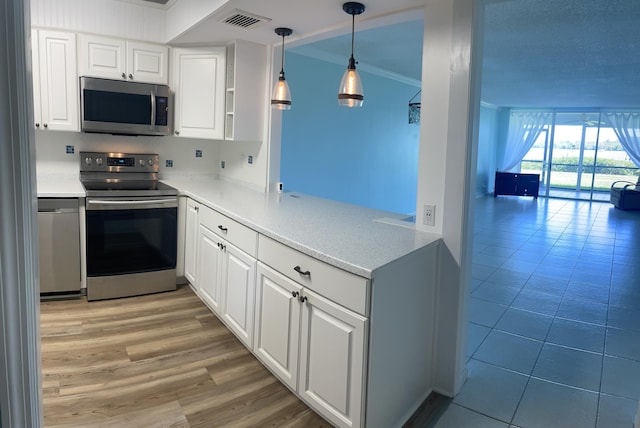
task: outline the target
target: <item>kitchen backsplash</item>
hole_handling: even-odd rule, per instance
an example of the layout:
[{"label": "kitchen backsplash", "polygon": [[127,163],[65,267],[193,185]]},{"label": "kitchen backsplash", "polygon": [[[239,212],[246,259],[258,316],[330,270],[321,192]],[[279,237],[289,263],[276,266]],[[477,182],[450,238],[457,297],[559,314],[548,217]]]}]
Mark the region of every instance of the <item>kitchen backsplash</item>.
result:
[{"label": "kitchen backsplash", "polygon": [[217,168],[220,150],[219,142],[205,140],[171,137],[117,136],[106,134],[93,134],[72,132],[50,131],[36,131],[36,163],[38,173],[58,173],[68,175],[78,175],[80,158],[78,153],[85,151],[138,153],[158,153],[160,157],[160,175],[182,174],[217,173]]}]

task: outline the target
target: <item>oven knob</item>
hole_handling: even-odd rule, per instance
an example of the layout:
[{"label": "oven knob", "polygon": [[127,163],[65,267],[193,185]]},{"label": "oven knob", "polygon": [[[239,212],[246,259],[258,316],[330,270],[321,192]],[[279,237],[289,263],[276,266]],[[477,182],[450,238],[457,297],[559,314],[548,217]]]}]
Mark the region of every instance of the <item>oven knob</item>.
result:
[{"label": "oven knob", "polygon": [[85,158],[85,162],[87,165],[91,165],[92,162],[92,158],[88,157]]},{"label": "oven knob", "polygon": [[145,162],[144,159],[140,159],[139,162],[140,166],[143,167],[145,166]]},{"label": "oven knob", "polygon": [[103,161],[103,159],[101,158],[96,158],[96,161],[95,161],[97,165],[102,165]]},{"label": "oven knob", "polygon": [[148,163],[149,166],[153,166],[154,162],[153,163],[153,159],[148,159],[147,163]]}]

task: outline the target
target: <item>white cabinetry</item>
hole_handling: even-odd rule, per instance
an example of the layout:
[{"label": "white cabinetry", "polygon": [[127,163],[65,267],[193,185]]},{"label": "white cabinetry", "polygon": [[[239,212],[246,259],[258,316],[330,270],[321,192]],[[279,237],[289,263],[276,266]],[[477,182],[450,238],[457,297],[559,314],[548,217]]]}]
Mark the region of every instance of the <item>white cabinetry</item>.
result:
[{"label": "white cabinetry", "polygon": [[225,47],[196,48],[177,48],[172,50],[172,87],[175,92],[174,100],[175,104],[175,134],[183,137],[224,140],[224,132],[225,66]]},{"label": "white cabinetry", "polygon": [[[334,296],[340,304],[319,295],[314,289],[331,293],[331,287],[346,289],[353,287],[359,290],[351,294],[362,299],[362,305],[366,304],[366,280],[342,271],[335,273],[334,268],[260,235],[259,244],[259,259],[254,352],[282,381],[298,392],[302,399],[337,426],[344,427],[360,426],[363,415],[363,396],[365,384],[367,318],[342,305],[348,304],[351,298],[344,299],[340,294]],[[338,282],[326,283],[330,279]]]},{"label": "white cabinetry", "polygon": [[240,41],[236,41],[227,45],[226,80],[225,135],[225,140],[252,141],[261,141],[263,137],[263,117],[265,93],[266,65],[266,46]]},{"label": "white cabinetry", "polygon": [[256,274],[257,233],[219,213],[192,200],[188,200],[185,239],[185,276],[194,287],[199,296],[207,305],[247,347],[251,348],[253,343],[254,311],[254,301]]},{"label": "white cabinetry", "polygon": [[198,214],[200,208],[198,203],[187,197],[186,208],[184,256],[184,277],[194,286],[196,286],[197,266],[197,253],[199,225]]},{"label": "white cabinetry", "polygon": [[221,310],[220,303],[222,274],[224,270],[224,254],[221,247],[222,243],[220,238],[208,228],[200,224],[198,230],[197,248],[198,254],[198,262],[197,289],[200,296],[205,302],[215,313],[220,314]]},{"label": "white cabinetry", "polygon": [[265,365],[284,383],[293,390],[297,390],[299,341],[301,304],[298,299],[302,290],[302,286],[280,274],[262,263],[258,263],[258,274],[256,294],[256,303],[254,352]]},{"label": "white cabinetry", "polygon": [[168,84],[168,48],[163,45],[125,40],[116,38],[79,34],[80,47],[78,55],[79,61],[79,75],[84,76],[101,77],[101,78],[130,80],[147,83]]},{"label": "white cabinetry", "polygon": [[79,131],[79,89],[76,62],[76,37],[74,33],[33,29],[32,34],[32,46],[34,109],[35,127],[39,129],[74,131]]},{"label": "white cabinetry", "polygon": [[247,347],[251,348],[253,343],[254,306],[256,259],[252,257],[230,244],[223,244],[224,262],[222,287],[223,305],[222,316],[225,323]]},{"label": "white cabinetry", "polygon": [[199,253],[195,288],[201,298],[266,367],[313,409],[337,427],[383,428],[401,426],[431,393],[436,382],[433,370],[434,324],[439,308],[435,307],[438,244],[420,247],[376,268],[369,279],[353,274],[257,232],[206,206],[189,201],[186,224],[196,223],[196,232],[185,230],[185,275],[189,270],[189,247],[195,247]]}]

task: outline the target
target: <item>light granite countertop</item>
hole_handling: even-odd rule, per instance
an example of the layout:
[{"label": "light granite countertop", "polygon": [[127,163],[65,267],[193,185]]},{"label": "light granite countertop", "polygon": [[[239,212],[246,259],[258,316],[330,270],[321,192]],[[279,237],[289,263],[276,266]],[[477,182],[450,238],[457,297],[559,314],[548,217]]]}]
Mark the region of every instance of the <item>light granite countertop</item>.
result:
[{"label": "light granite countertop", "polygon": [[[181,195],[187,196],[227,216],[264,235],[304,253],[344,270],[368,279],[374,278],[376,270],[396,260],[425,246],[438,245],[441,236],[415,230],[412,224],[403,221],[402,215],[348,204],[294,192],[266,193],[241,185],[217,179],[213,174],[165,177],[162,181],[178,189]],[[85,197],[85,191],[77,175],[47,172],[37,175],[37,197]]]},{"label": "light granite countertop", "polygon": [[369,279],[374,278],[376,270],[396,260],[425,246],[438,245],[441,239],[439,235],[418,231],[408,222],[405,227],[391,223],[402,224],[402,215],[352,205],[294,192],[266,193],[253,190],[244,186],[216,179],[213,175],[192,177],[171,177],[161,180],[167,184],[179,189],[181,195],[187,196],[215,210],[264,235],[311,256],[347,271]]},{"label": "light granite countertop", "polygon": [[85,197],[85,191],[77,175],[60,173],[38,173],[36,178],[37,182],[37,197],[42,198],[50,197],[53,198],[80,198]]}]

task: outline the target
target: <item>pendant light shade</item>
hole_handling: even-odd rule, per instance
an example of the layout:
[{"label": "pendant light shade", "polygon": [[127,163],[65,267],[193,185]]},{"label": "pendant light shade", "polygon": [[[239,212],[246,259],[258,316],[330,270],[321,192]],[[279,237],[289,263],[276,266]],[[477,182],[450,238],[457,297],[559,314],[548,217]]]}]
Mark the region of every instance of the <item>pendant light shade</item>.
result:
[{"label": "pendant light shade", "polygon": [[364,98],[361,79],[356,69],[356,61],[353,56],[354,46],[354,30],[355,16],[364,12],[365,8],[363,4],[355,2],[348,2],[343,4],[343,10],[352,16],[352,25],[351,54],[347,69],[344,74],[341,81],[338,94],[338,102],[340,106],[353,107],[362,107]]},{"label": "pendant light shade", "polygon": [[275,33],[282,37],[282,46],[281,69],[278,80],[275,85],[272,96],[271,103],[272,108],[279,110],[289,110],[292,104],[290,90],[287,82],[285,78],[284,67],[284,37],[292,34],[292,30],[288,28],[276,28]]}]

